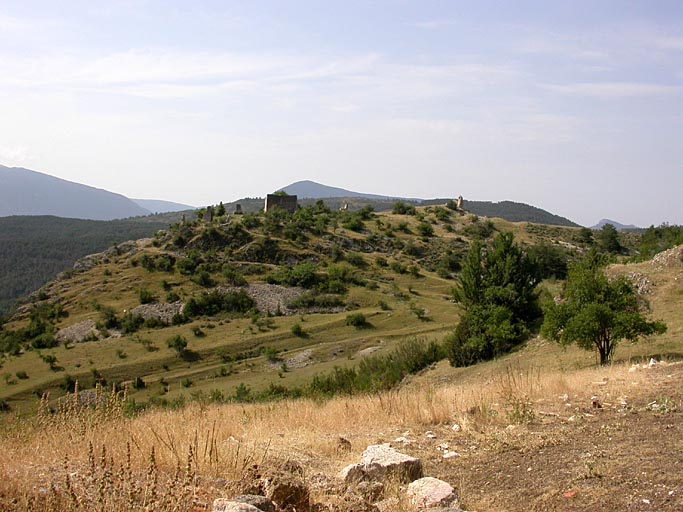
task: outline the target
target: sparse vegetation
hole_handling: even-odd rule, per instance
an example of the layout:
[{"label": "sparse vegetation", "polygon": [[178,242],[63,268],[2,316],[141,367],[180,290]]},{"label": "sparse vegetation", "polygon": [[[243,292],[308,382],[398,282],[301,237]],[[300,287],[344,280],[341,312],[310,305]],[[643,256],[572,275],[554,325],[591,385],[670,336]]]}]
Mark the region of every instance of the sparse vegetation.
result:
[{"label": "sparse vegetation", "polygon": [[596,252],[592,252],[585,259],[571,267],[563,293],[563,300],[558,303],[548,301],[545,307],[545,319],[543,327],[543,334],[564,344],[575,343],[585,350],[597,350],[601,365],[607,364],[611,359],[618,342],[622,339],[635,340],[640,336],[665,333],[666,325],[662,322],[646,320],[640,312],[640,306],[637,295],[630,281],[625,276],[611,280],[604,274],[603,267],[607,261]]}]

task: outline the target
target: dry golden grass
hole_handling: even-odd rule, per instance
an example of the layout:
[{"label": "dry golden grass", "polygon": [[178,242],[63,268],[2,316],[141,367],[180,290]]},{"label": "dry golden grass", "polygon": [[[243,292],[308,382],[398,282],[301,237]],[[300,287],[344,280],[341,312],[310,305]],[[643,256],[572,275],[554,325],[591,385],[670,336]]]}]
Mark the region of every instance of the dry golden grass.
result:
[{"label": "dry golden grass", "polygon": [[[558,397],[598,392],[603,396],[628,396],[632,388],[640,386],[647,372],[628,372],[629,364],[562,372],[500,365],[498,374],[463,384],[420,384],[371,396],[342,397],[327,401],[289,400],[265,404],[190,405],[178,411],[155,410],[134,418],[123,417],[120,396],[103,394],[98,408],[81,408],[71,399],[56,413],[41,412],[36,418],[9,423],[0,439],[2,486],[0,504],[9,509],[30,510],[29,504],[40,504],[43,510],[87,510],[94,504],[106,504],[108,510],[144,510],[153,503],[156,510],[176,510],[179,505],[203,510],[222,491],[213,489],[211,483],[220,479],[235,483],[236,490],[251,466],[292,459],[304,465],[307,475],[319,474],[334,475],[344,466],[355,461],[368,444],[391,441],[405,431],[417,435],[437,426],[459,424],[466,435],[486,436],[511,424],[531,421],[535,416],[563,413],[564,401]],[[351,452],[339,453],[336,441],[340,435],[352,442]]]}]

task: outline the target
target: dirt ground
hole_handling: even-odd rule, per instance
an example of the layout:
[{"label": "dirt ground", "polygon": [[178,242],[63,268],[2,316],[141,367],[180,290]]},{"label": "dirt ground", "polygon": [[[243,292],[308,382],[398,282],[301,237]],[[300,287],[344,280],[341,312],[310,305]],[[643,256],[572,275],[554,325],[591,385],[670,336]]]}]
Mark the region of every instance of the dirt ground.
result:
[{"label": "dirt ground", "polygon": [[[413,446],[408,446],[402,451],[423,458],[426,474],[448,481],[460,491],[462,507],[469,511],[589,510],[652,511],[683,511],[683,388],[683,363],[677,363],[637,370],[649,373],[644,386],[629,390],[629,397],[594,394],[558,398],[557,404],[533,404],[533,419],[498,430],[468,434],[453,431],[452,426],[433,430],[434,439],[423,438]],[[445,444],[449,452],[457,452],[460,456],[444,459]]]}]

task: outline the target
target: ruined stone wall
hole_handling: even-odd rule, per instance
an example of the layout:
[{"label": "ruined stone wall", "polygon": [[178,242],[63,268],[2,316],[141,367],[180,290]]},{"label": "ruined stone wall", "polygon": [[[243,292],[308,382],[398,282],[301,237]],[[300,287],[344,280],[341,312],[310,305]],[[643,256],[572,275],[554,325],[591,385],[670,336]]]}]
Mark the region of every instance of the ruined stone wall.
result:
[{"label": "ruined stone wall", "polygon": [[284,196],[282,195],[268,194],[265,201],[265,211],[269,211],[276,207],[281,209],[290,213],[295,213],[297,206],[297,195],[290,195]]}]

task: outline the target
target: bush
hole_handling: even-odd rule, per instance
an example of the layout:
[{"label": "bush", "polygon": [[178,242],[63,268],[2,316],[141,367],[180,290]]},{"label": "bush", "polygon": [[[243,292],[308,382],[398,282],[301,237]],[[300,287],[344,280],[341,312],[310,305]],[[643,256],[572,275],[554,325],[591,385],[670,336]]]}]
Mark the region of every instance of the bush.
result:
[{"label": "bush", "polygon": [[318,283],[318,277],[316,273],[316,265],[306,262],[297,265],[293,267],[282,267],[267,277],[267,282],[273,284],[278,284],[288,286],[296,286],[306,288],[312,288]]},{"label": "bush", "polygon": [[484,240],[490,238],[495,230],[494,224],[491,220],[487,220],[484,222],[479,221],[476,216],[471,223],[463,228],[463,233],[472,238]]},{"label": "bush", "polygon": [[232,286],[243,286],[247,284],[246,280],[238,270],[232,265],[227,264],[223,266],[221,273],[225,278],[227,283]]},{"label": "bush", "polygon": [[307,336],[307,335],[302,327],[300,323],[297,322],[291,327],[291,331],[293,335],[303,338]]},{"label": "bush", "polygon": [[349,326],[353,326],[357,328],[364,328],[370,325],[369,324],[365,316],[363,313],[357,312],[359,313],[353,313],[346,316],[345,325]]},{"label": "bush", "polygon": [[196,275],[191,278],[192,281],[201,286],[208,288],[212,287],[216,285],[215,281],[207,270],[200,270]]},{"label": "bush", "polygon": [[240,383],[235,390],[235,391],[231,399],[237,402],[247,402],[252,400],[252,396],[251,389],[243,383]]},{"label": "bush", "polygon": [[129,311],[119,323],[122,334],[128,334],[133,333],[140,329],[145,322],[145,321],[141,316],[133,314]]},{"label": "bush", "polygon": [[255,305],[254,300],[243,290],[233,292],[225,293],[214,291],[190,299],[186,304],[182,313],[187,317],[193,317],[205,315],[210,316],[216,315],[222,312],[235,313],[245,313],[252,309]]},{"label": "bush", "polygon": [[443,347],[435,342],[427,343],[421,340],[413,338],[401,342],[397,348],[389,354],[367,357],[360,362],[357,368],[345,368],[335,367],[333,371],[325,375],[316,375],[306,391],[313,396],[332,396],[338,394],[348,394],[364,392],[373,392],[391,389],[402,381],[406,375],[417,373],[433,363],[443,359],[444,355]]},{"label": "bush", "polygon": [[392,214],[407,215],[415,215],[416,211],[415,207],[411,205],[408,205],[402,201],[398,201],[393,204],[392,209]]},{"label": "bush", "polygon": [[325,294],[320,294],[314,291],[310,291],[301,295],[297,298],[290,302],[289,307],[296,309],[323,308],[330,308],[342,306],[344,305],[344,301],[337,295]]},{"label": "bush", "polygon": [[428,223],[424,222],[421,222],[417,227],[418,234],[423,237],[430,237],[434,236],[434,230],[432,225]]},{"label": "bush", "polygon": [[151,304],[149,303],[154,302],[157,300],[157,296],[153,293],[148,290],[140,290],[139,294],[140,296],[140,304]]},{"label": "bush", "polygon": [[167,346],[172,349],[175,350],[178,355],[181,356],[184,354],[187,348],[187,340],[183,336],[179,335],[175,335],[167,340]]}]

